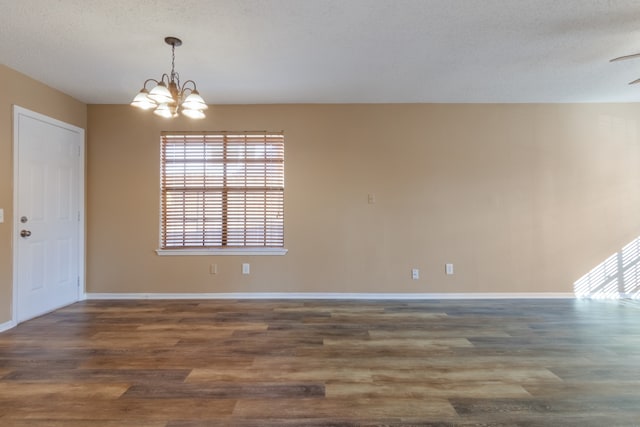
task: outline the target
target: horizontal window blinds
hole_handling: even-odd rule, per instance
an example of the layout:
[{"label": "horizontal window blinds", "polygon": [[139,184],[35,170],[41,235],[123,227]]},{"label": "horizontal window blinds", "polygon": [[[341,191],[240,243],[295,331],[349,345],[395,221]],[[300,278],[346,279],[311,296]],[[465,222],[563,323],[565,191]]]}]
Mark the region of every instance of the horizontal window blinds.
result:
[{"label": "horizontal window blinds", "polygon": [[284,137],[282,133],[264,133],[227,132],[223,133],[162,133],[161,140],[161,245],[162,249],[200,248],[284,247]]}]

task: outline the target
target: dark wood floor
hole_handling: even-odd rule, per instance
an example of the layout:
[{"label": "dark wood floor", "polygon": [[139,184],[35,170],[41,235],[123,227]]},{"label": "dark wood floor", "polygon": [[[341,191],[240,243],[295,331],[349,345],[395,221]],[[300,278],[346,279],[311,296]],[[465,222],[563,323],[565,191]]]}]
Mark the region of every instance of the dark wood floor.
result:
[{"label": "dark wood floor", "polygon": [[27,322],[0,335],[0,426],[88,426],[127,427],[260,426],[598,426],[640,426],[640,309],[639,305],[581,300],[541,300],[453,301],[125,301],[86,301]]}]

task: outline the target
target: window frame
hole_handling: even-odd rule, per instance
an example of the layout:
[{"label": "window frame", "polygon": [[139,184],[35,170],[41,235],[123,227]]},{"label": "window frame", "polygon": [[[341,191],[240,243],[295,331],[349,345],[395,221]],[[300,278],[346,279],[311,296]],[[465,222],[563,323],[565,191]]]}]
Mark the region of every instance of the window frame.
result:
[{"label": "window frame", "polygon": [[[285,255],[288,251],[284,246],[284,132],[248,131],[196,131],[174,132],[161,132],[160,145],[160,175],[159,248],[155,251],[159,255]],[[282,246],[267,246],[268,238],[267,217],[263,218],[265,224],[262,232],[265,245],[256,244],[259,240],[250,242],[249,229],[245,228],[240,232],[242,244],[228,245],[229,234],[220,235],[220,245],[206,246],[204,240],[202,246],[193,244],[183,246],[167,244],[167,215],[172,206],[166,207],[165,194],[172,191],[180,193],[180,186],[171,187],[167,182],[171,177],[167,173],[167,155],[167,146],[171,139],[177,140],[183,137],[185,146],[185,164],[189,163],[187,156],[187,141],[191,138],[199,144],[197,137],[202,137],[203,153],[207,151],[216,144],[222,144],[212,150],[221,149],[224,154],[222,158],[213,161],[203,154],[202,161],[204,170],[210,164],[222,166],[224,173],[213,176],[223,184],[210,187],[209,176],[203,174],[202,199],[206,198],[208,193],[215,197],[217,191],[225,203],[219,207],[221,233],[226,233],[231,224],[239,219],[246,228],[247,218],[246,207],[255,188],[248,184],[249,180],[256,177],[250,169],[251,160],[257,160],[248,156],[249,141],[255,143],[255,138],[265,138],[265,144],[272,142],[281,144],[282,155],[273,160],[264,152],[264,165],[271,163],[280,164],[281,174],[276,175],[276,180],[281,180],[282,184],[273,188],[267,185],[268,172],[264,172],[264,189],[258,190],[265,192],[264,206],[265,212],[271,207],[267,198],[267,193],[275,192],[277,206],[282,217],[280,225],[276,220],[275,227],[282,229],[275,239],[282,241]],[[243,184],[234,186],[228,183],[230,176],[226,172],[229,165],[238,161],[238,156],[232,161],[227,156],[227,151],[232,143],[237,150],[238,141],[244,139],[244,150],[241,150],[240,164],[244,165]],[[231,193],[240,194],[240,206],[245,206],[245,215],[233,216],[226,201]],[[201,212],[202,218],[202,230],[203,236],[207,235],[206,220],[207,213]],[[183,238],[188,240],[188,229],[181,230]],[[182,193],[182,197],[187,197],[187,183]],[[258,173],[257,178],[262,179],[262,175]],[[207,188],[215,188],[209,193]],[[279,201],[277,192],[281,192]],[[196,196],[199,190],[195,189]],[[177,164],[181,163],[178,159]]]}]

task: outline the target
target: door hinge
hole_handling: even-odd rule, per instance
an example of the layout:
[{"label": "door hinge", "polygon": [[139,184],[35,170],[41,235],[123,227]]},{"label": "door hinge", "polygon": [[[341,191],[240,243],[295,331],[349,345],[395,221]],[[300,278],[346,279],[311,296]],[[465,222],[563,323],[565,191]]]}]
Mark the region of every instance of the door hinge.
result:
[{"label": "door hinge", "polygon": [[80,287],[80,279],[78,275],[77,280],[77,286],[79,290]]},{"label": "door hinge", "polygon": [[81,218],[81,214],[79,210],[77,213],[77,221],[80,222]]}]

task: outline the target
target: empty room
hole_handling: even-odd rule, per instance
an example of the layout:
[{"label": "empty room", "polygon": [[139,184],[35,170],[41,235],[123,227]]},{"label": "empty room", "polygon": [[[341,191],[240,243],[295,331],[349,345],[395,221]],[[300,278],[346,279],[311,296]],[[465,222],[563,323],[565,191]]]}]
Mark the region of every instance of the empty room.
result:
[{"label": "empty room", "polygon": [[0,426],[172,427],[219,426],[640,426],[640,2],[619,0],[188,0],[92,1],[0,0]]}]

